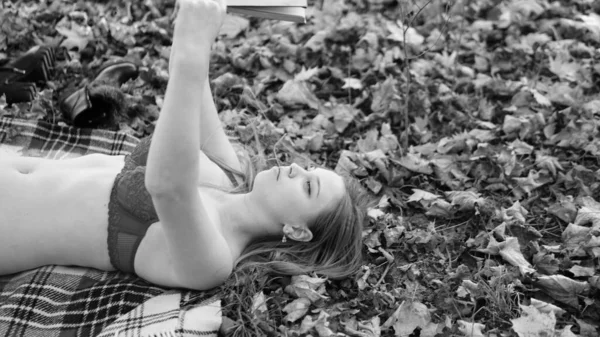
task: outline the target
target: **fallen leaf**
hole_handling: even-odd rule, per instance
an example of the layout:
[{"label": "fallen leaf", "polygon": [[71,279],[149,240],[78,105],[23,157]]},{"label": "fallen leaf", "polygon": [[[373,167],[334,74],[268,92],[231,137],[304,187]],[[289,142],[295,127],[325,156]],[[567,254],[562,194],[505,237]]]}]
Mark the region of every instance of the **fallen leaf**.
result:
[{"label": "fallen leaf", "polygon": [[458,330],[464,335],[468,337],[483,337],[485,336],[483,332],[482,331],[485,327],[485,325],[480,323],[470,322],[469,322],[462,320],[457,320],[458,325]]},{"label": "fallen leaf", "polygon": [[236,15],[227,15],[219,31],[219,34],[223,34],[229,38],[234,38],[238,36],[242,32],[249,28],[249,19]]},{"label": "fallen leaf", "polygon": [[578,297],[580,295],[588,292],[590,288],[589,284],[586,282],[579,282],[562,275],[553,275],[549,276],[540,276],[534,283],[541,288],[554,299],[558,301],[569,305],[574,308],[579,308]]},{"label": "fallen leaf", "polygon": [[441,198],[442,197],[424,190],[416,189],[412,189],[413,193],[408,199],[407,202],[419,202],[423,201],[430,202]]},{"label": "fallen leaf", "polygon": [[423,329],[430,325],[431,321],[431,317],[427,306],[419,302],[415,302],[403,301],[391,317],[383,324],[382,328],[386,329],[391,326],[393,326],[396,336],[402,337],[406,337],[412,334],[417,327]]},{"label": "fallen leaf", "polygon": [[485,199],[481,197],[479,193],[471,191],[452,191],[448,192],[445,192],[446,196],[451,200],[452,205],[459,205],[459,211],[474,210],[477,206],[481,206],[486,203]]},{"label": "fallen leaf", "polygon": [[512,325],[513,323],[512,329],[521,337],[546,336],[554,336],[556,320],[553,310],[548,313],[541,312],[534,306],[529,306],[519,305],[522,311],[522,316],[515,319],[511,319]]},{"label": "fallen leaf", "polygon": [[324,295],[325,291],[325,287],[324,284],[326,280],[325,278],[312,277],[305,275],[296,275],[292,277],[291,284],[287,285],[284,290],[289,294],[301,298],[305,298],[309,299],[311,303],[313,303],[321,299],[328,298]]},{"label": "fallen leaf", "polygon": [[293,107],[304,104],[314,109],[318,109],[320,102],[319,100],[304,81],[288,80],[284,84],[279,91],[276,96],[277,100],[285,106],[289,107]]},{"label": "fallen leaf", "polygon": [[517,237],[508,237],[505,241],[498,244],[499,254],[508,262],[512,265],[518,267],[522,275],[526,273],[531,273],[535,271],[532,267],[530,263],[526,260],[520,250],[520,246]]},{"label": "fallen leaf", "polygon": [[265,294],[261,291],[254,295],[252,303],[252,314],[255,320],[256,319],[267,319],[267,317],[263,317],[267,312],[268,311],[267,304],[266,306],[267,300]]},{"label": "fallen leaf", "polygon": [[288,322],[294,322],[299,319],[305,316],[310,306],[311,302],[308,298],[297,298],[291,302],[286,305],[282,310],[282,311],[287,313],[284,320]]},{"label": "fallen leaf", "polygon": [[546,169],[553,174],[551,175],[556,177],[557,171],[562,171],[564,170],[557,157],[545,155],[540,151],[536,151],[536,166],[541,169]]},{"label": "fallen leaf", "polygon": [[556,316],[560,316],[567,312],[566,311],[556,306],[549,303],[532,298],[531,300],[531,304],[530,305],[534,307],[543,313],[548,313],[553,312]]},{"label": "fallen leaf", "polygon": [[68,49],[66,50],[71,50],[75,48],[80,52],[88,45],[88,43],[94,39],[94,35],[91,27],[78,25],[76,22],[71,22],[69,27],[65,27],[57,25],[55,28],[58,33],[67,38],[61,42],[60,46]]},{"label": "fallen leaf", "polygon": [[571,331],[571,327],[574,325],[566,325],[560,332],[560,334],[556,337],[578,337],[580,336],[575,334]]},{"label": "fallen leaf", "polygon": [[597,331],[597,323],[596,326],[595,326],[575,317],[575,320],[580,329],[580,336],[585,337],[598,337],[599,335]]},{"label": "fallen leaf", "polygon": [[522,190],[529,195],[530,195],[532,191],[544,185],[544,184],[548,182],[543,180],[540,173],[533,170],[531,170],[526,178],[513,178],[516,182],[518,188]]},{"label": "fallen leaf", "polygon": [[407,153],[406,155],[395,161],[395,162],[409,170],[418,173],[427,174],[429,175],[433,173],[433,169],[431,168],[430,161],[422,158],[412,153]]},{"label": "fallen leaf", "polygon": [[412,27],[404,27],[403,22],[399,20],[395,23],[388,21],[386,23],[387,30],[391,33],[386,37],[389,39],[400,42],[406,41],[406,43],[411,45],[418,46],[422,45],[425,39],[424,37],[417,32],[417,30]]},{"label": "fallen leaf", "polygon": [[565,247],[571,254],[579,256],[586,253],[582,250],[582,245],[589,240],[590,228],[573,224],[571,222],[567,227],[562,234],[562,240]]},{"label": "fallen leaf", "polygon": [[340,133],[343,132],[354,119],[358,112],[355,108],[350,105],[346,104],[341,104],[335,106],[332,110],[334,124],[336,131]]},{"label": "fallen leaf", "polygon": [[585,26],[593,35],[596,41],[600,41],[600,15],[597,14],[592,12],[588,15],[580,14],[578,17],[584,22]]},{"label": "fallen leaf", "polygon": [[348,89],[348,88],[360,90],[364,88],[360,79],[350,78],[344,78],[344,84],[342,87],[342,89]]},{"label": "fallen leaf", "polygon": [[596,270],[592,267],[584,267],[577,265],[576,265],[572,267],[568,270],[576,277],[583,277],[594,276]]},{"label": "fallen leaf", "polygon": [[589,197],[583,197],[582,200],[582,206],[579,210],[575,219],[574,224],[580,226],[590,224],[593,226],[590,229],[591,232],[600,232],[600,203],[598,203],[594,200]]}]

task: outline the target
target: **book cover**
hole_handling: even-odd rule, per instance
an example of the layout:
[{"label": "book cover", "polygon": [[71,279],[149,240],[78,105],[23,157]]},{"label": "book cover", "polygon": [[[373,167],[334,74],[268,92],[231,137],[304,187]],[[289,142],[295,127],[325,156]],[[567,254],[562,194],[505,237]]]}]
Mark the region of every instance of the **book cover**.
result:
[{"label": "book cover", "polygon": [[243,15],[263,18],[296,22],[302,23],[306,22],[306,14],[307,0],[228,0],[228,12]]},{"label": "book cover", "polygon": [[261,7],[248,7],[245,6],[241,7],[228,7],[228,12],[237,14],[268,19],[281,20],[302,23],[306,23],[306,9],[303,7],[273,7],[269,6]]}]

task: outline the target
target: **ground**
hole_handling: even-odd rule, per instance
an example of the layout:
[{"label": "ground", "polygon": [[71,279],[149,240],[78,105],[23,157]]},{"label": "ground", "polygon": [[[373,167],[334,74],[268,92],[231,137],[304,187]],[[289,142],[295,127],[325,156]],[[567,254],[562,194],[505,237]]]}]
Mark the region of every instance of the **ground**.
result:
[{"label": "ground", "polygon": [[[600,317],[600,135],[600,3],[592,0],[554,1],[543,0],[471,1],[326,0],[309,2],[306,25],[229,15],[212,55],[211,81],[221,119],[232,136],[258,149],[267,164],[278,161],[316,164],[350,171],[375,198],[363,235],[365,263],[357,277],[334,281],[306,275],[292,278],[277,278],[256,274],[235,275],[224,287],[224,314],[232,335],[390,336],[598,336]],[[63,46],[54,78],[33,102],[10,107],[0,101],[0,107],[24,117],[68,124],[57,107],[60,95],[90,77],[105,61],[126,56],[144,64],[143,76],[121,86],[130,96],[116,120],[99,127],[127,132],[141,137],[152,132],[164,96],[172,31],[173,1],[150,0],[129,2],[105,1],[53,2],[49,5],[26,1],[0,3],[0,57],[14,57],[38,43]]]}]

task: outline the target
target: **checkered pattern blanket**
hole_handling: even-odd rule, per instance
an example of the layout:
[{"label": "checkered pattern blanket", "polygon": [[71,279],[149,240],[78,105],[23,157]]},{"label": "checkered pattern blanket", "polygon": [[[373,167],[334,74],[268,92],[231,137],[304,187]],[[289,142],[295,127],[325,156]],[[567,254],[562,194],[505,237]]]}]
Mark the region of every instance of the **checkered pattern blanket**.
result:
[{"label": "checkered pattern blanket", "polygon": [[[87,268],[51,265],[11,275],[0,275],[0,336],[19,337],[39,336],[44,337],[96,336],[101,337],[135,336],[146,337],[171,336],[216,336],[221,325],[221,304],[217,291],[209,292],[187,291],[157,287],[134,275],[120,272],[108,272]],[[0,116],[0,157],[9,152],[20,155],[57,159],[62,159],[94,153],[113,155],[125,155],[133,149],[139,140],[131,135],[103,130],[81,129],[50,124],[42,121],[29,121]]]}]

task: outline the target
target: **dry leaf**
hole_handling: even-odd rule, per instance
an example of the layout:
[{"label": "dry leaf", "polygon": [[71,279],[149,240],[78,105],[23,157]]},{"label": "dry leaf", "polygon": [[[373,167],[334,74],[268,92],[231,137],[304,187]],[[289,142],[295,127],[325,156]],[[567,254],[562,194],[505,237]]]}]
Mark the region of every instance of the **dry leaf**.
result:
[{"label": "dry leaf", "polygon": [[314,109],[318,109],[320,102],[318,98],[314,94],[311,90],[306,82],[293,80],[287,80],[277,94],[276,96],[277,100],[285,106],[292,107],[303,104],[307,105]]},{"label": "dry leaf", "polygon": [[579,282],[562,275],[553,275],[551,276],[540,276],[535,283],[538,286],[554,299],[558,301],[569,305],[574,308],[579,308],[578,296],[588,292],[590,288],[589,284],[586,282]]},{"label": "dry leaf", "polygon": [[265,319],[268,317],[262,317],[267,313],[268,309],[266,303],[267,303],[267,299],[265,295],[262,291],[260,291],[254,295],[252,303],[252,313],[254,318],[257,319],[260,317],[260,319]]},{"label": "dry leaf", "polygon": [[452,205],[458,205],[460,211],[473,210],[478,206],[485,204],[485,199],[481,197],[479,193],[471,191],[453,191],[449,192],[445,192],[446,196],[451,200]]},{"label": "dry leaf", "polygon": [[249,20],[243,17],[235,15],[227,15],[220,29],[219,33],[224,35],[228,38],[234,38],[244,31],[249,28]]},{"label": "dry leaf", "polygon": [[328,298],[324,295],[325,291],[325,285],[326,279],[322,278],[315,277],[311,277],[306,275],[296,275],[292,277],[292,282],[285,287],[285,292],[291,295],[301,298],[305,298],[309,299],[311,303],[313,303],[321,299]]},{"label": "dry leaf", "polygon": [[571,327],[574,325],[566,325],[557,337],[578,337],[580,336],[575,334],[571,331]]},{"label": "dry leaf", "polygon": [[559,316],[563,315],[566,311],[556,306],[549,303],[538,300],[534,298],[531,299],[531,304],[529,305],[533,306],[543,313],[547,313],[554,312],[555,316]]},{"label": "dry leaf", "polygon": [[572,267],[568,270],[576,277],[584,277],[593,276],[595,273],[595,269],[592,267],[584,267],[577,265],[576,265]]},{"label": "dry leaf", "polygon": [[464,335],[468,337],[483,337],[485,336],[483,332],[482,331],[485,327],[485,325],[480,323],[470,322],[469,322],[462,320],[457,320],[458,326],[459,324],[458,330]]},{"label": "dry leaf", "polygon": [[403,301],[391,317],[383,324],[382,328],[386,329],[391,326],[393,326],[396,336],[403,337],[410,336],[418,326],[422,329],[428,326],[431,322],[431,317],[429,311],[425,305],[419,302],[415,302]]},{"label": "dry leaf", "polygon": [[597,331],[597,323],[595,326],[577,318],[575,318],[575,320],[580,329],[580,335],[583,337],[598,337],[599,335]]},{"label": "dry leaf", "polygon": [[498,244],[499,250],[499,254],[508,262],[512,265],[518,267],[522,274],[535,272],[531,265],[524,257],[520,250],[520,246],[517,237],[509,237],[503,242]]},{"label": "dry leaf", "polygon": [[418,173],[429,174],[433,174],[433,169],[431,168],[430,161],[422,158],[412,153],[409,153],[404,156],[399,159],[400,160],[395,160],[395,162],[411,171]]},{"label": "dry leaf", "polygon": [[522,312],[522,316],[516,319],[510,319],[513,325],[512,329],[521,337],[554,336],[556,320],[554,312],[544,313],[540,312],[536,307],[520,305]]},{"label": "dry leaf", "polygon": [[432,193],[422,190],[418,189],[412,189],[413,193],[408,199],[407,202],[419,202],[424,201],[429,203],[430,202],[441,198],[441,196],[436,195]]},{"label": "dry leaf", "polygon": [[308,298],[298,298],[287,304],[282,310],[287,313],[284,320],[290,322],[294,322],[299,319],[305,316],[310,306],[311,302]]}]

